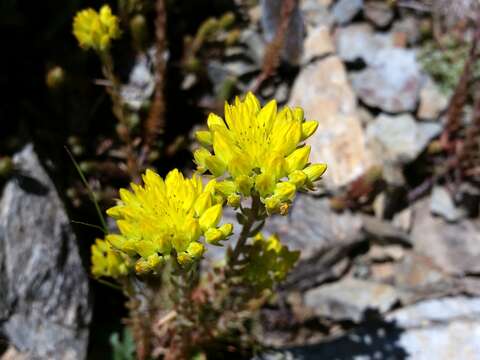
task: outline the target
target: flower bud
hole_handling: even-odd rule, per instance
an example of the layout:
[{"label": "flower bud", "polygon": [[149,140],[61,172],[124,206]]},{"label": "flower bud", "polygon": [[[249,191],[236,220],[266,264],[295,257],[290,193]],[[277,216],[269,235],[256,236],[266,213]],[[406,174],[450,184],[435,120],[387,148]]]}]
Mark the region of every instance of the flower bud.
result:
[{"label": "flower bud", "polygon": [[210,131],[197,131],[195,134],[195,136],[198,142],[204,146],[211,146],[212,144],[212,136]]},{"label": "flower bud", "polygon": [[219,229],[222,233],[223,234],[223,238],[226,238],[230,236],[233,232],[233,226],[230,222],[219,227]]},{"label": "flower bud", "polygon": [[302,141],[308,138],[317,130],[318,126],[318,122],[316,121],[305,121],[302,125],[302,138],[301,136]]},{"label": "flower bud", "polygon": [[208,230],[210,228],[217,226],[218,222],[219,222],[222,215],[222,204],[218,204],[211,207],[205,211],[201,217],[200,216],[199,223],[201,228],[204,232]]},{"label": "flower bud", "polygon": [[162,261],[162,258],[157,254],[159,253],[156,253],[151,255],[147,258],[147,262],[150,268],[153,269],[157,267]]},{"label": "flower bud", "polygon": [[287,203],[282,203],[280,206],[279,211],[280,215],[284,216],[288,214],[290,207],[291,206]]},{"label": "flower bud", "polygon": [[204,245],[198,242],[193,242],[191,243],[190,243],[186,251],[193,259],[197,259],[201,257],[203,254],[205,250],[205,249]]},{"label": "flower bud", "polygon": [[215,189],[218,193],[219,192],[225,196],[229,196],[237,191],[237,186],[235,182],[227,180],[225,180],[215,184]]},{"label": "flower bud", "polygon": [[205,164],[207,168],[213,175],[217,177],[222,176],[226,169],[226,165],[216,156],[211,155],[211,156],[206,157],[205,162]]},{"label": "flower bud", "polygon": [[307,179],[307,177],[305,173],[301,170],[294,170],[289,176],[289,181],[295,185],[297,189],[301,188],[305,183]]},{"label": "flower bud", "polygon": [[311,147],[308,145],[297,149],[293,152],[286,158],[286,162],[287,172],[290,173],[296,170],[301,170],[305,167],[308,162],[309,157],[310,155]]},{"label": "flower bud", "polygon": [[239,175],[235,180],[236,185],[237,185],[239,190],[243,195],[248,196],[250,195],[252,186],[253,186],[253,180],[249,177],[245,175]]},{"label": "flower bud", "polygon": [[55,66],[47,72],[46,81],[47,87],[51,89],[57,89],[63,85],[65,81],[65,73],[62,67],[58,66]]},{"label": "flower bud", "polygon": [[292,200],[295,195],[296,189],[295,185],[289,182],[282,182],[277,184],[275,188],[274,195],[280,199],[282,201]]},{"label": "flower bud", "polygon": [[148,26],[147,22],[145,18],[142,14],[136,14],[130,21],[130,29],[132,37],[134,43],[139,49],[143,49],[148,39]]},{"label": "flower bud", "polygon": [[223,233],[218,229],[212,228],[211,228],[207,230],[204,236],[205,236],[205,238],[206,242],[212,245],[218,245],[219,243],[224,237]]},{"label": "flower bud", "polygon": [[264,173],[258,175],[255,179],[255,187],[258,191],[262,197],[264,197],[272,193],[274,189],[275,185],[275,180],[273,177],[268,174]]},{"label": "flower bud", "polygon": [[278,213],[280,208],[281,202],[279,198],[275,196],[268,197],[270,198],[265,199],[265,205],[266,209],[269,214],[273,214]]},{"label": "flower bud", "polygon": [[240,195],[233,193],[227,197],[227,205],[233,207],[233,208],[237,208],[239,207],[241,202],[241,198]]},{"label": "flower bud", "polygon": [[135,272],[140,275],[145,274],[151,271],[152,269],[147,260],[141,258],[137,260],[135,264]]},{"label": "flower bud", "polygon": [[226,12],[219,20],[219,26],[224,29],[226,29],[230,27],[234,22],[235,20],[235,15],[231,12]]},{"label": "flower bud", "polygon": [[304,172],[307,176],[310,181],[313,182],[320,178],[326,170],[328,165],[324,164],[315,164],[309,166],[303,170]]},{"label": "flower bud", "polygon": [[6,178],[12,173],[14,169],[14,165],[12,159],[9,157],[2,157],[4,158],[0,158],[0,178]]},{"label": "flower bud", "polygon": [[198,171],[202,173],[206,171],[207,169],[206,162],[206,158],[212,155],[211,154],[210,152],[204,148],[200,148],[194,151],[194,160],[197,165]]}]

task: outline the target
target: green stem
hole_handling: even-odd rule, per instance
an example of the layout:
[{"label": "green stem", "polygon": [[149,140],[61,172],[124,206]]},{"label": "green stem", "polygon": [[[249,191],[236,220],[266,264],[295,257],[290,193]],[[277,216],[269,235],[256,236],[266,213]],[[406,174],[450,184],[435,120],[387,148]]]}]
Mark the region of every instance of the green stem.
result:
[{"label": "green stem", "polygon": [[244,249],[246,242],[250,236],[252,228],[256,221],[262,220],[260,213],[262,206],[260,199],[258,195],[252,195],[252,205],[248,212],[247,218],[244,224],[231,257],[230,256],[229,264],[230,270],[238,263],[239,257],[242,253]]}]

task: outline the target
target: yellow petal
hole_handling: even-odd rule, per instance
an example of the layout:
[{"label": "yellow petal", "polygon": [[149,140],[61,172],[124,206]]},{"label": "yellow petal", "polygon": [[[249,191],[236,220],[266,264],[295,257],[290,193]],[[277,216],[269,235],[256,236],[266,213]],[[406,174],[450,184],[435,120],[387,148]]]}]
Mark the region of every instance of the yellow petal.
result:
[{"label": "yellow petal", "polygon": [[210,130],[211,129],[216,125],[221,127],[226,128],[225,123],[222,118],[212,113],[210,113],[207,120],[207,124]]},{"label": "yellow petal", "polygon": [[205,211],[201,217],[200,216],[199,223],[201,228],[204,232],[208,229],[216,226],[219,222],[221,218],[222,214],[222,204],[218,204],[211,207]]},{"label": "yellow petal", "polygon": [[211,207],[212,205],[212,197],[210,193],[205,192],[200,195],[196,201],[194,207],[196,214],[198,217],[202,215],[205,211],[207,209]]}]

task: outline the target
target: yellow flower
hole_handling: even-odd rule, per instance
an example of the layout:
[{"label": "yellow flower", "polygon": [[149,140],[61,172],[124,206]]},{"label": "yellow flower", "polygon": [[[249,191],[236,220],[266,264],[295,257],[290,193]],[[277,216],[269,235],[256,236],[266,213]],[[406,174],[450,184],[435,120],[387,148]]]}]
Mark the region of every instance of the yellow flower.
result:
[{"label": "yellow flower", "polygon": [[91,260],[92,264],[91,271],[94,277],[99,277],[106,276],[116,278],[127,275],[129,271],[129,265],[128,258],[123,254],[117,250],[113,249],[111,245],[104,240],[100,239],[96,239],[96,243],[91,246]]},{"label": "yellow flower", "polygon": [[[204,245],[198,241],[201,236],[216,230],[222,215],[222,207],[214,193],[216,181],[212,180],[204,187],[200,177],[186,178],[176,169],[169,172],[164,180],[158,174],[148,169],[143,177],[144,186],[132,184],[132,192],[121,188],[119,204],[107,210],[107,214],[116,219],[120,234],[112,234],[107,236],[107,240],[116,248],[132,257],[137,259],[136,270],[140,273],[152,270],[170,255],[175,254],[178,262],[182,265],[193,261],[201,257],[204,251]],[[221,236],[217,240],[224,240],[229,234],[222,232],[220,227]]]},{"label": "yellow flower", "polygon": [[109,48],[112,40],[120,37],[119,18],[112,14],[110,7],[107,5],[103,5],[98,13],[90,8],[80,11],[76,15],[73,22],[73,34],[77,39],[81,47],[87,49],[91,48],[97,51],[103,51]]},{"label": "yellow flower", "polygon": [[[321,177],[326,168],[325,164],[309,165],[310,147],[303,142],[314,133],[318,126],[317,121],[305,121],[303,111],[299,108],[290,108],[286,107],[279,111],[275,100],[271,101],[263,107],[252,93],[248,93],[243,101],[236,98],[234,105],[225,104],[225,120],[211,113],[207,121],[209,130],[197,132],[197,138],[203,146],[195,152],[194,156],[199,172],[208,171],[216,177],[226,176],[229,186],[229,193],[225,194],[225,188],[220,181],[217,185],[218,190],[227,197],[235,194],[250,196],[253,190],[259,194],[263,202],[269,202],[269,212],[278,212],[282,204],[291,202],[297,189],[308,189],[313,187],[313,182]],[[231,189],[232,183],[236,188]]]}]

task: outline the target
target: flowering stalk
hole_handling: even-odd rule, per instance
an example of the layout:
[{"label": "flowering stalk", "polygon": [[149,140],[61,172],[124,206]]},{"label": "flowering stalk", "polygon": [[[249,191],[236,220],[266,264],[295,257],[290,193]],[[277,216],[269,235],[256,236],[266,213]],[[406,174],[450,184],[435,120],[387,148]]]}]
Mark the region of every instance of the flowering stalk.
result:
[{"label": "flowering stalk", "polygon": [[247,240],[255,234],[252,234],[252,229],[255,222],[260,221],[260,225],[257,227],[258,231],[263,227],[264,220],[266,216],[261,203],[260,198],[257,194],[252,197],[252,203],[251,208],[247,211],[242,213],[244,217],[243,227],[236,244],[231,255],[228,259],[228,265],[231,270],[237,263],[241,254],[244,252]]},{"label": "flowering stalk", "polygon": [[[256,309],[268,298],[275,284],[284,279],[299,258],[299,252],[289,250],[276,235],[265,237],[260,232],[267,218],[274,214],[286,215],[298,191],[311,191],[326,169],[326,164],[309,163],[310,146],[304,143],[317,129],[317,121],[305,121],[302,108],[287,108],[278,110],[276,102],[272,101],[262,107],[259,101],[251,92],[243,99],[225,105],[225,119],[211,113],[207,119],[208,130],[197,132],[196,137],[202,146],[193,153],[198,172],[188,178],[174,168],[164,178],[149,168],[141,177],[142,184],[132,183],[129,189],[120,189],[117,204],[106,211],[116,222],[119,232],[109,234],[92,245],[92,274],[99,279],[106,277],[115,279],[129,298],[130,321],[137,343],[137,358],[142,359],[163,354],[165,359],[191,358],[209,342],[228,339],[238,342],[237,334],[246,332],[243,325],[245,311]],[[120,140],[125,143],[128,170],[133,179],[139,179],[140,164],[136,156],[125,107],[120,92],[120,82],[115,74],[110,48],[112,41],[120,36],[119,21],[105,4],[98,13],[92,9],[82,10],[74,19],[73,32],[82,48],[95,50],[102,62],[104,75],[110,84],[108,91],[113,103],[113,112],[119,122],[117,129]],[[234,248],[228,247],[226,265],[201,277],[200,261],[211,246],[221,246],[233,234],[233,224],[221,223],[224,206],[235,208],[242,228]],[[157,0],[158,12],[164,12],[164,0]],[[205,183],[200,175],[205,173],[210,177]],[[241,206],[248,200],[251,208]],[[155,120],[161,115],[152,111]],[[162,89],[157,87],[158,97]]]},{"label": "flowering stalk", "polygon": [[112,56],[108,49],[98,53],[102,63],[102,71],[106,79],[109,81],[110,85],[107,89],[113,104],[112,109],[113,112],[119,122],[119,126],[117,126],[116,130],[119,137],[125,144],[125,148],[128,172],[134,180],[138,181],[140,176],[139,167],[139,162],[135,153],[131,134],[130,133],[130,126],[128,123],[124,103],[120,94],[120,82],[114,72],[114,66]]},{"label": "flowering stalk", "polygon": [[104,75],[109,82],[109,86],[107,90],[111,98],[113,106],[113,112],[119,122],[116,130],[119,137],[125,144],[125,148],[128,172],[134,180],[139,180],[139,162],[135,153],[132,139],[123,101],[120,92],[120,82],[115,75],[113,61],[110,50],[112,40],[119,38],[121,34],[119,27],[119,20],[117,16],[113,15],[109,6],[104,4],[98,12],[91,8],[80,11],[74,18],[73,29],[73,33],[82,48],[87,49],[93,49],[98,55],[102,63],[102,70]]}]

